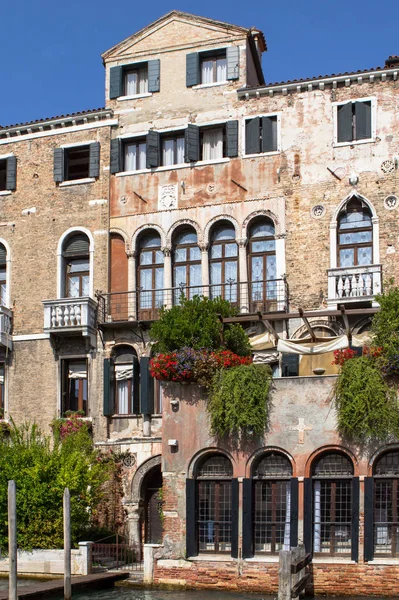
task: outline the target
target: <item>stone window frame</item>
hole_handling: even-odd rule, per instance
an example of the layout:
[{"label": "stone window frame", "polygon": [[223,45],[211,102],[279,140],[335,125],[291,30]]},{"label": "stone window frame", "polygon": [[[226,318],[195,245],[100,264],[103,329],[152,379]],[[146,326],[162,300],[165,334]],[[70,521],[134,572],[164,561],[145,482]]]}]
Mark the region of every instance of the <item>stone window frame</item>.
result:
[{"label": "stone window frame", "polygon": [[57,410],[59,418],[63,417],[62,411],[63,401],[62,395],[63,389],[63,383],[62,379],[63,375],[63,370],[62,365],[63,361],[76,362],[86,362],[87,376],[87,414],[82,419],[89,422],[92,420],[91,413],[91,369],[93,356],[89,353],[82,353],[80,354],[59,354],[58,358],[57,397],[58,395]]},{"label": "stone window frame", "polygon": [[6,269],[6,298],[4,306],[7,308],[10,308],[10,298],[11,276],[11,253],[10,248],[8,242],[4,238],[0,238],[0,244],[3,245],[6,251],[6,261],[5,265]]},{"label": "stone window frame", "polygon": [[58,242],[57,251],[57,299],[65,298],[64,293],[65,269],[63,255],[63,250],[64,244],[69,237],[76,233],[83,233],[89,238],[89,275],[90,279],[89,288],[89,297],[94,299],[94,238],[90,230],[84,227],[71,227],[63,233]]},{"label": "stone window frame", "polygon": [[[363,144],[366,143],[371,143],[376,141],[376,132],[377,110],[377,98],[372,96],[368,97],[364,97],[335,102],[332,103],[333,117],[333,147],[339,147]],[[340,142],[338,142],[338,106],[342,106],[349,103],[353,104],[357,102],[371,102],[371,137],[364,139]]]}]

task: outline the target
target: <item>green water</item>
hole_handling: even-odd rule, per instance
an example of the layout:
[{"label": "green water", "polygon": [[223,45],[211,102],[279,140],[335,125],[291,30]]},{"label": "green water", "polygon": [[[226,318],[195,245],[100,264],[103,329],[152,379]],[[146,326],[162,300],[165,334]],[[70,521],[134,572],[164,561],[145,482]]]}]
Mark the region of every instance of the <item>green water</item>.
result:
[{"label": "green water", "polygon": [[73,595],[76,600],[158,600],[273,600],[273,596],[246,593],[246,594],[200,590],[190,591],[173,591],[136,589],[123,587],[116,587],[113,589],[109,589],[102,591],[96,591]]}]

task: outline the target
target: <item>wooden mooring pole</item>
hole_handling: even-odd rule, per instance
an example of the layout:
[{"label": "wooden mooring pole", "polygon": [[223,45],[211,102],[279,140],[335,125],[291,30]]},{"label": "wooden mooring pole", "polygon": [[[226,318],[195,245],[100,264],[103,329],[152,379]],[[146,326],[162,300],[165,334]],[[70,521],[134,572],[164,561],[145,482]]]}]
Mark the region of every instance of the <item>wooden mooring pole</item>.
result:
[{"label": "wooden mooring pole", "polygon": [[15,481],[11,480],[8,483],[8,528],[9,550],[9,600],[17,600],[17,531],[16,508],[16,486]]},{"label": "wooden mooring pole", "polygon": [[72,596],[71,585],[71,531],[70,508],[70,492],[68,488],[65,487],[63,499],[63,509],[64,531],[64,600],[71,600]]}]

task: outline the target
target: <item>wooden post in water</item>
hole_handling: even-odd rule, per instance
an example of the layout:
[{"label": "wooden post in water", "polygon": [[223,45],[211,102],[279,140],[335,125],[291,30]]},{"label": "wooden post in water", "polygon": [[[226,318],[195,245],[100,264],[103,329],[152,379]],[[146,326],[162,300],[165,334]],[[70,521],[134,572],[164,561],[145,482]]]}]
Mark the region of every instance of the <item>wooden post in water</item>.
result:
[{"label": "wooden post in water", "polygon": [[64,600],[71,600],[72,596],[71,587],[71,532],[70,509],[70,491],[66,487],[64,491],[63,502],[64,537]]},{"label": "wooden post in water", "polygon": [[9,600],[17,600],[17,532],[16,509],[16,486],[15,481],[11,480],[8,483],[8,527],[9,549]]},{"label": "wooden post in water", "polygon": [[278,600],[291,600],[291,570],[292,554],[291,550],[281,550],[279,553],[279,573]]}]

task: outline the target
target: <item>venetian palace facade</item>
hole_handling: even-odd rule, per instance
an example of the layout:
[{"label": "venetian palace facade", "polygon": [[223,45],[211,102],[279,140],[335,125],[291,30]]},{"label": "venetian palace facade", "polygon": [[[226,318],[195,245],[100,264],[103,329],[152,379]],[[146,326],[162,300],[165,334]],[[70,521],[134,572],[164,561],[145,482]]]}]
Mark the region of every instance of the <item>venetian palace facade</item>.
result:
[{"label": "venetian palace facade", "polygon": [[[125,461],[123,482],[127,532],[138,553],[145,542],[154,543],[155,582],[276,592],[279,549],[302,542],[313,555],[313,587],[316,592],[354,593],[399,594],[398,505],[399,445],[358,449],[343,442],[337,432],[332,400],[336,372],[331,353],[305,354],[308,345],[351,338],[355,346],[364,343],[384,280],[398,277],[399,57],[390,57],[383,68],[272,84],[265,82],[260,59],[267,46],[262,32],[173,11],[104,53],[106,108],[0,128],[0,266],[1,288],[0,327],[0,404],[2,419],[37,421],[46,432],[52,419],[68,410],[83,410],[93,427],[94,442],[100,447],[131,453]],[[237,305],[252,340],[255,361],[269,363],[273,369],[273,409],[269,432],[242,449],[231,440],[222,443],[210,436],[205,401],[196,386],[155,385],[147,370],[151,349],[148,330],[162,305],[172,306],[181,292],[223,297]],[[159,508],[159,490],[162,485],[162,520]]]}]

